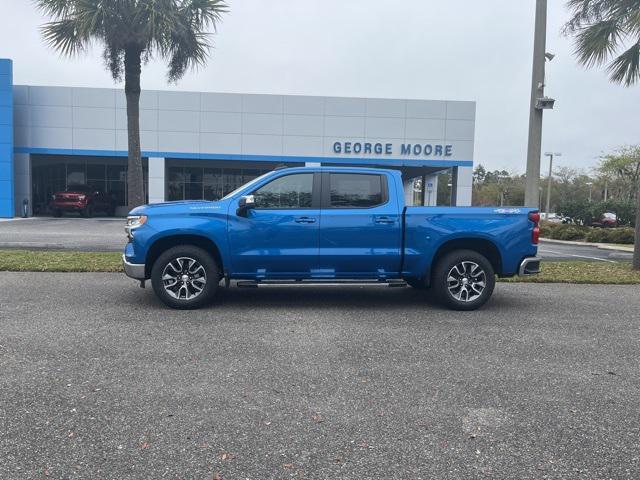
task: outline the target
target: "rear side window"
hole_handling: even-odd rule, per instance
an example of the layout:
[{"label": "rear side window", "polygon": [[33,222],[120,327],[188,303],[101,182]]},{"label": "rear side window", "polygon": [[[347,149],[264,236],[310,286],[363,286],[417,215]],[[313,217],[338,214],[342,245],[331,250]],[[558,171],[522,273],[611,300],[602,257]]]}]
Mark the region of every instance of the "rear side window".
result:
[{"label": "rear side window", "polygon": [[329,204],[330,208],[368,208],[383,204],[386,201],[383,189],[383,181],[381,175],[367,174],[333,173],[330,176],[329,186],[330,192]]},{"label": "rear side window", "polygon": [[286,209],[311,208],[312,204],[313,178],[313,173],[306,173],[304,174],[294,174],[280,177],[268,183],[254,192],[255,202],[255,208],[262,209]]}]

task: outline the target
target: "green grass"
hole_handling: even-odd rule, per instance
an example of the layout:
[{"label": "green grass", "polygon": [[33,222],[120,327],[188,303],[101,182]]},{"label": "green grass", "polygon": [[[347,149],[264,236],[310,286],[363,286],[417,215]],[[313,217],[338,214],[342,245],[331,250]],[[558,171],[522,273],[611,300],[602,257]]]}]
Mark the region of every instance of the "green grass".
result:
[{"label": "green grass", "polygon": [[507,282],[557,283],[600,284],[640,284],[640,271],[631,270],[631,264],[621,263],[574,261],[564,261],[548,262],[542,261],[542,273],[538,275],[529,277],[516,277],[500,280]]},{"label": "green grass", "polygon": [[[101,252],[97,253],[81,252],[56,251],[0,250],[0,271],[45,272],[122,272],[121,254]],[[640,284],[640,271],[632,271],[630,264],[620,263],[573,261],[564,261],[560,262],[543,262],[541,275],[529,277],[517,277],[499,280],[506,282],[563,283],[600,284]]]},{"label": "green grass", "polygon": [[121,253],[93,252],[49,251],[8,250],[0,250],[0,271],[48,272],[123,272]]}]

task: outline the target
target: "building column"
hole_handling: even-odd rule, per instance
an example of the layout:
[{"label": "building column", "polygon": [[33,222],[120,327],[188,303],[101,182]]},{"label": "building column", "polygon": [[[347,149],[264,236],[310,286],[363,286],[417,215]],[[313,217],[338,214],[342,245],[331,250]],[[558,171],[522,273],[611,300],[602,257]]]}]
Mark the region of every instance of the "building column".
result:
[{"label": "building column", "polygon": [[23,216],[23,203],[25,199],[28,201],[28,216],[32,216],[33,212],[32,182],[31,175],[31,156],[28,154],[14,154],[14,194],[15,216]]},{"label": "building column", "polygon": [[10,218],[14,216],[15,208],[14,204],[13,141],[13,96],[12,61],[8,59],[0,59],[0,217]]},{"label": "building column", "polygon": [[165,157],[148,157],[148,189],[149,203],[160,203],[165,201]]},{"label": "building column", "polygon": [[473,171],[473,167],[456,167],[453,169],[452,182],[452,197],[451,202],[452,206],[471,206],[472,202],[472,191]]},{"label": "building column", "polygon": [[408,206],[412,206],[414,202],[414,178],[407,179],[403,178],[403,185],[405,205]]}]

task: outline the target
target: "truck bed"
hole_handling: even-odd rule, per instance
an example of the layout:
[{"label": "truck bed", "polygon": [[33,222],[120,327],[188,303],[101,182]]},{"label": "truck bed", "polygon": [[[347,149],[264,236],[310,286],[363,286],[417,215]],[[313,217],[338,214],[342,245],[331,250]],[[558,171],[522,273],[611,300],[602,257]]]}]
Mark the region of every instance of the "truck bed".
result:
[{"label": "truck bed", "polygon": [[404,209],[404,222],[405,226],[404,243],[403,276],[417,275],[430,269],[432,259],[437,257],[437,251],[445,245],[457,240],[467,239],[466,242],[489,243],[494,245],[499,255],[501,268],[498,273],[503,276],[510,276],[517,273],[520,262],[526,257],[535,256],[538,247],[531,242],[534,225],[529,219],[529,213],[538,209],[522,207],[433,207],[411,206]]}]

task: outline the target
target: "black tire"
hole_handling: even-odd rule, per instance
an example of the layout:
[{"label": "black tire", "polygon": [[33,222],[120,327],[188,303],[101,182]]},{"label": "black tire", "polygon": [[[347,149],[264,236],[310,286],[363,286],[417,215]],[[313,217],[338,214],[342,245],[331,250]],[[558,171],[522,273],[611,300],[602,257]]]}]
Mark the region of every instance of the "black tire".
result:
[{"label": "black tire", "polygon": [[[189,245],[172,247],[160,255],[153,265],[151,273],[151,281],[155,293],[161,301],[171,308],[180,309],[197,309],[210,302],[216,293],[219,280],[219,269],[213,257],[203,249]],[[175,275],[177,280],[174,290],[169,283],[166,286],[162,276],[166,274]],[[185,270],[185,259],[193,260],[204,269],[204,285],[202,285],[202,277],[199,273],[200,269],[194,269],[194,263],[186,262]],[[186,280],[187,284],[181,283],[184,274],[193,277]],[[182,267],[181,273],[176,271],[176,266]],[[187,298],[188,295],[195,295],[191,298]],[[201,291],[196,290],[201,286]]]},{"label": "black tire", "polygon": [[81,216],[85,218],[91,218],[93,215],[93,208],[91,205],[87,205],[82,211],[81,209]]},{"label": "black tire", "polygon": [[62,211],[59,209],[54,209],[53,212],[52,211],[54,217],[58,218],[62,217]]},{"label": "black tire", "polygon": [[[468,250],[457,250],[449,253],[439,259],[433,271],[432,286],[437,301],[450,309],[466,311],[477,309],[486,303],[492,295],[495,285],[495,273],[493,267],[486,257],[474,251]],[[457,279],[457,284],[448,281],[450,272]]]}]

